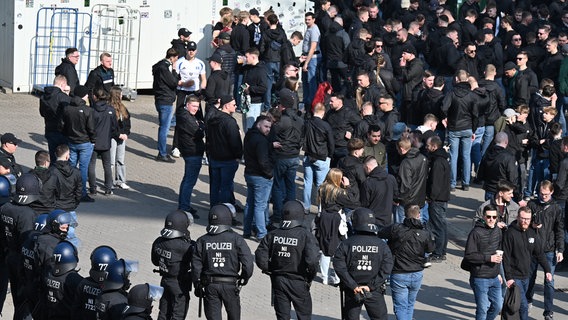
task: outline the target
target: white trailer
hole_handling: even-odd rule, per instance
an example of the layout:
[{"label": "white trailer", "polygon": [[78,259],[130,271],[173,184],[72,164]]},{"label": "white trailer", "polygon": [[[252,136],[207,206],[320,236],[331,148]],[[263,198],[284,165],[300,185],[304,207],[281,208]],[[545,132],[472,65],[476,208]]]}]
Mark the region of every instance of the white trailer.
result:
[{"label": "white trailer", "polygon": [[127,97],[135,98],[136,90],[152,88],[151,66],[165,55],[172,39],[177,38],[177,30],[183,26],[192,31],[191,40],[198,44],[198,58],[205,59],[214,51],[210,44],[213,25],[219,20],[219,10],[225,6],[247,10],[255,8],[262,13],[271,7],[278,16],[288,34],[296,30],[305,32],[304,13],[313,9],[314,2],[306,0],[111,0],[2,0],[0,4],[0,86],[15,92],[30,92],[41,89],[53,81],[55,67],[62,61],[66,47],[77,47],[82,55],[77,68],[81,83],[85,82],[89,71],[98,66],[100,53],[108,52],[112,55],[117,84],[122,86]]}]

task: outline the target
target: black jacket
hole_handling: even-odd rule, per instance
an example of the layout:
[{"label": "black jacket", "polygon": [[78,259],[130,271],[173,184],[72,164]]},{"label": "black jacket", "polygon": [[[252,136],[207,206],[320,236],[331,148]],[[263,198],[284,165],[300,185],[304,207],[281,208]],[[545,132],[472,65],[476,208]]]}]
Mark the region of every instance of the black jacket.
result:
[{"label": "black jacket", "polygon": [[560,161],[558,173],[557,178],[555,182],[554,189],[555,190],[554,194],[554,198],[558,200],[568,200],[568,154],[564,154],[564,158]]},{"label": "black jacket", "polygon": [[52,132],[60,132],[63,125],[61,119],[61,113],[63,108],[70,103],[70,98],[67,94],[63,93],[59,87],[53,86],[49,86],[44,89],[44,94],[40,98],[40,108],[39,106],[40,115],[44,118],[45,128],[45,133]]},{"label": "black jacket", "polygon": [[7,151],[0,147],[0,158],[4,158],[7,159],[10,163],[10,173],[14,175],[15,177],[19,177],[21,176],[23,172],[21,167],[17,162],[16,164],[15,156],[12,154],[7,152]]},{"label": "black jacket", "polygon": [[442,103],[442,112],[447,118],[447,130],[452,131],[471,130],[475,132],[478,125],[478,112],[476,98],[470,89],[470,85],[467,83],[460,83],[456,84],[451,92],[447,94]]},{"label": "black jacket", "polygon": [[207,138],[207,153],[210,158],[214,160],[220,161],[237,160],[241,158],[243,153],[242,142],[240,136],[239,128],[235,119],[229,114],[222,111],[211,109],[211,116],[207,118],[206,128]]},{"label": "black jacket", "polygon": [[93,107],[93,116],[95,123],[95,129],[97,138],[95,143],[94,150],[110,150],[111,146],[111,139],[118,139],[118,125],[116,117],[114,108],[109,105],[106,101],[97,101]]},{"label": "black jacket", "polygon": [[176,49],[179,58],[188,56],[187,55],[187,46],[189,42],[185,41],[180,40],[182,39],[176,38],[178,39],[173,39],[171,42],[172,48]]},{"label": "black jacket", "polygon": [[231,46],[230,44],[224,44],[217,48],[214,53],[220,54],[222,58],[222,64],[221,69],[227,73],[230,80],[234,79],[234,75],[237,62],[235,50]]},{"label": "black jacket", "polygon": [[398,186],[395,178],[393,175],[389,174],[382,168],[379,166],[372,170],[365,181],[363,183],[360,193],[361,205],[366,208],[368,208],[374,212],[376,224],[379,226],[389,226],[392,222],[392,213],[393,199],[398,196]]},{"label": "black jacket", "polygon": [[[417,108],[420,113],[420,119],[424,119],[424,116],[429,113],[433,114],[440,120],[446,117],[445,116],[441,109],[443,100],[445,96],[443,90],[439,90],[434,88],[427,88],[421,96],[421,98],[418,102],[418,108]],[[437,128],[439,130],[445,130],[444,125],[439,121]]]},{"label": "black jacket", "polygon": [[426,157],[420,153],[419,149],[413,147],[407,152],[402,161],[398,173],[397,178],[399,185],[399,194],[397,198],[401,205],[407,206],[410,205],[417,205],[421,207],[425,206],[426,192],[426,184],[428,176],[428,161]]},{"label": "black jacket", "polygon": [[440,148],[430,154],[430,168],[428,176],[426,191],[427,199],[434,201],[447,202],[450,200],[450,180],[451,174],[449,162],[449,156],[443,148]]},{"label": "black jacket", "polygon": [[540,265],[544,270],[546,274],[551,272],[550,266],[542,249],[542,243],[540,238],[534,230],[530,227],[523,232],[520,228],[517,221],[513,221],[503,236],[503,242],[502,246],[504,251],[503,264],[506,279],[528,279],[531,274],[531,266],[533,258],[537,259]]},{"label": "black jacket", "polygon": [[256,126],[254,126],[247,131],[244,140],[244,149],[245,171],[246,175],[261,176],[267,179],[271,179],[273,175],[273,163],[271,157],[271,144],[268,138],[260,132]]},{"label": "black jacket", "polygon": [[71,92],[73,92],[74,88],[80,85],[79,78],[76,69],[75,64],[74,64],[66,58],[62,58],[62,63],[55,68],[55,75],[61,75],[65,76]]},{"label": "black jacket", "polygon": [[504,93],[502,89],[496,81],[483,79],[479,81],[479,86],[485,89],[487,94],[489,98],[489,103],[487,108],[485,111],[485,126],[493,126],[495,122],[501,115],[506,108],[505,97]]},{"label": "black jacket", "polygon": [[444,35],[441,39],[441,44],[437,51],[436,57],[435,57],[438,68],[438,74],[442,76],[449,77],[453,77],[457,69],[457,64],[460,58],[460,53],[453,43],[452,39]]},{"label": "black jacket", "polygon": [[358,192],[366,178],[366,176],[362,160],[350,154],[338,160],[337,167],[342,170],[345,177],[349,179],[350,185],[353,188],[357,188]]},{"label": "black jacket", "polygon": [[474,229],[469,233],[465,249],[464,258],[472,267],[470,271],[473,278],[495,278],[500,272],[501,264],[491,262],[491,256],[496,254],[496,250],[501,250],[502,230],[496,226],[493,228],[489,228],[483,220],[478,220],[475,225]]},{"label": "black jacket", "polygon": [[192,156],[199,157],[203,156],[205,149],[205,144],[204,140],[205,134],[205,126],[203,122],[192,115],[183,107],[176,115],[176,123],[175,132],[176,142],[182,157],[188,157]]},{"label": "black jacket", "polygon": [[53,209],[62,209],[66,211],[75,211],[79,204],[82,194],[82,180],[80,170],[71,166],[68,161],[57,160],[50,168],[51,175],[49,180],[44,185],[44,191],[49,198],[53,199],[54,203]]},{"label": "black jacket", "polygon": [[[502,146],[495,145],[488,149],[481,162],[478,172],[478,178],[483,181],[484,181],[483,188],[486,192],[490,192],[497,193],[497,187],[499,180],[505,180],[517,185],[518,183],[518,168],[516,159],[514,155]],[[518,189],[517,193],[521,191]]]},{"label": "black jacket", "polygon": [[296,225],[290,228],[284,227],[271,231],[262,240],[255,252],[255,258],[257,266],[264,272],[268,273],[272,276],[284,276],[288,279],[296,279],[311,282],[317,273],[319,264],[318,254],[319,254],[315,238],[310,231],[301,225],[301,222],[291,221]]},{"label": "black jacket", "polygon": [[159,267],[160,275],[163,278],[175,279],[181,288],[186,288],[189,290],[191,280],[190,276],[192,252],[193,253],[192,241],[189,237],[183,236],[182,237],[172,238],[159,237],[152,243],[151,260],[153,265]]},{"label": "black jacket", "polygon": [[356,126],[360,119],[359,115],[345,104],[341,109],[337,110],[331,109],[324,115],[324,120],[328,122],[333,130],[335,143],[335,148],[347,148],[348,139],[345,138],[345,133],[348,131],[353,133]]},{"label": "black jacket", "polygon": [[317,160],[326,160],[327,157],[331,158],[334,153],[335,143],[332,129],[329,124],[318,117],[313,117],[305,122],[304,131],[304,137],[305,137],[303,149],[306,156],[311,157]]},{"label": "black jacket", "polygon": [[376,113],[379,115],[379,123],[383,137],[385,142],[389,142],[392,141],[393,129],[395,124],[400,121],[401,116],[399,112],[395,109],[387,112],[378,111],[380,112]]},{"label": "black jacket", "polygon": [[262,35],[260,47],[260,60],[267,62],[280,62],[281,58],[281,52],[282,46],[287,40],[286,34],[282,28],[278,27],[275,29],[268,29],[263,32]]},{"label": "black jacket", "polygon": [[240,23],[235,26],[231,32],[230,41],[232,48],[236,51],[237,55],[244,55],[246,51],[250,48],[250,35],[246,25]]},{"label": "black jacket", "polygon": [[403,97],[403,101],[411,101],[413,89],[422,82],[422,78],[424,71],[423,63],[419,58],[415,58],[414,60],[408,61],[405,67],[401,67],[402,80],[403,86],[403,92],[402,90]]},{"label": "black jacket", "polygon": [[251,98],[251,103],[260,103],[264,102],[264,98],[266,91],[268,87],[268,77],[267,72],[265,66],[263,62],[259,62],[258,64],[254,65],[247,65],[243,67],[243,84],[249,84],[249,94]]},{"label": "black jacket", "polygon": [[287,108],[282,113],[281,119],[272,126],[269,136],[270,141],[275,142],[280,142],[281,148],[274,149],[274,158],[289,158],[298,157],[303,143],[304,135],[304,120],[298,115],[294,109]]},{"label": "black jacket", "polygon": [[535,230],[541,241],[543,252],[564,252],[564,213],[560,206],[553,200],[545,203],[541,202],[539,199],[535,199],[530,201],[527,206],[533,211],[532,223],[538,224],[542,224],[541,228]]},{"label": "black jacket", "polygon": [[162,105],[173,105],[176,99],[176,89],[179,79],[177,72],[173,69],[170,71],[172,65],[167,59],[163,59],[158,62],[152,66],[153,83],[153,87],[155,98],[155,103]]},{"label": "black jacket", "polygon": [[232,80],[227,72],[223,70],[213,70],[207,80],[206,88],[204,92],[206,102],[208,105],[212,105],[216,104],[222,95],[226,95],[230,92],[230,88],[233,81]]},{"label": "black jacket", "polygon": [[419,272],[423,270],[424,257],[426,253],[431,253],[434,249],[434,244],[432,235],[423,225],[419,219],[405,218],[403,223],[394,224],[386,228],[380,229],[378,237],[382,239],[387,239],[389,246],[394,258],[394,265],[392,270],[392,274],[401,273]]},{"label": "black jacket", "polygon": [[2,245],[2,250],[8,250],[13,254],[19,255],[23,242],[26,239],[22,236],[27,232],[34,229],[34,224],[37,214],[30,206],[24,205],[18,205],[13,201],[0,206],[0,228],[2,229],[2,233],[0,237],[0,242]]},{"label": "black jacket", "polygon": [[336,69],[343,68],[347,68],[347,64],[343,60],[344,55],[346,50],[349,45],[350,41],[349,37],[341,25],[334,21],[330,25],[327,35],[325,36],[325,40],[321,45],[322,50],[324,50],[327,61],[327,67]]},{"label": "black jacket", "polygon": [[110,90],[115,84],[114,79],[115,79],[114,75],[114,71],[112,68],[107,70],[101,65],[100,65],[94,69],[89,73],[85,86],[92,92],[100,88],[101,88],[108,94],[110,94]]},{"label": "black jacket", "polygon": [[93,114],[93,109],[87,106],[84,100],[79,97],[72,97],[69,105],[65,106],[62,113],[63,127],[62,133],[68,138],[70,143],[79,144],[89,142],[94,144],[96,140],[95,122]]}]

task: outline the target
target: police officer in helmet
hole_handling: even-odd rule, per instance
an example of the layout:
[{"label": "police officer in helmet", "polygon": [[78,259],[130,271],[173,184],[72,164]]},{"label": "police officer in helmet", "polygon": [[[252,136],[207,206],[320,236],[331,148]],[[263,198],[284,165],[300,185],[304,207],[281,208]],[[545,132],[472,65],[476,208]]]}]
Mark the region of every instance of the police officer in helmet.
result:
[{"label": "police officer in helmet", "polygon": [[90,255],[91,267],[89,271],[89,277],[84,278],[79,284],[76,291],[76,296],[72,310],[72,319],[91,320],[97,320],[96,300],[102,291],[102,286],[105,279],[108,266],[118,260],[117,254],[113,248],[105,244],[94,249]]},{"label": "police officer in helmet", "polygon": [[205,314],[207,319],[221,319],[221,309],[224,304],[228,320],[236,320],[240,319],[241,310],[239,294],[241,286],[245,286],[254,271],[253,258],[250,250],[243,237],[232,230],[232,214],[228,206],[223,203],[212,207],[209,213],[209,223],[206,234],[202,236],[197,240],[195,252],[192,259],[192,277],[195,288],[194,293],[199,297],[205,297]]},{"label": "police officer in helmet", "polygon": [[42,234],[39,236],[34,250],[36,259],[35,261],[38,273],[46,272],[52,265],[53,261],[53,250],[59,242],[66,239],[69,226],[72,218],[69,213],[61,209],[56,209],[49,213],[46,228],[47,232]]},{"label": "police officer in helmet", "polygon": [[67,241],[62,241],[53,249],[53,265],[47,273],[44,279],[44,294],[43,298],[45,303],[47,316],[47,320],[70,320],[74,319],[71,314],[72,303],[75,297],[77,287],[83,278],[78,273],[76,269],[79,260],[77,250],[73,244]]},{"label": "police officer in helmet", "polygon": [[364,305],[371,320],[387,319],[387,309],[384,296],[383,284],[393,268],[393,257],[387,244],[376,235],[378,229],[376,225],[373,211],[366,208],[357,208],[352,213],[352,224],[356,234],[341,242],[334,255],[333,262],[335,270],[341,281],[341,288],[345,295],[345,302],[342,308],[343,318],[350,320],[359,319],[361,308]]},{"label": "police officer in helmet", "polygon": [[319,249],[315,238],[311,232],[302,225],[305,214],[303,204],[296,200],[285,202],[282,210],[283,218],[280,228],[269,232],[262,240],[255,253],[256,263],[260,269],[271,276],[275,312],[277,319],[290,319],[291,308],[290,303],[294,306],[298,320],[311,319],[312,309],[312,302],[309,289],[311,282],[316,275],[319,261],[318,256]]},{"label": "police officer in helmet", "polygon": [[127,291],[130,287],[131,283],[129,279],[130,273],[138,271],[138,261],[119,259],[107,266],[106,277],[103,283],[101,293],[96,300],[97,315],[99,320],[114,320],[121,319],[122,313],[127,305]]},{"label": "police officer in helmet", "polygon": [[121,320],[152,320],[151,314],[152,312],[152,302],[158,300],[163,296],[164,288],[146,283],[136,285],[129,290],[128,297],[128,304],[123,312]]},{"label": "police officer in helmet", "polygon": [[159,308],[160,310],[158,319],[182,320],[185,319],[188,312],[191,286],[191,258],[195,242],[191,240],[190,233],[188,229],[193,220],[191,213],[186,213],[181,210],[177,210],[168,214],[165,220],[165,224],[158,237],[152,245],[152,251],[151,258],[154,265],[159,267],[158,270],[162,278],[160,283],[164,290],[164,294],[160,300]]}]

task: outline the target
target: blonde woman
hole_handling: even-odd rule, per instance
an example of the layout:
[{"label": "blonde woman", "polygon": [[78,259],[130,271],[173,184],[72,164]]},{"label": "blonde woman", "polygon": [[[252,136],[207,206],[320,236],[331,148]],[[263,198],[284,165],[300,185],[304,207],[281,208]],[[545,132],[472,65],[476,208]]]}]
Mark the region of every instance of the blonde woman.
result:
[{"label": "blonde woman", "polygon": [[328,173],[325,180],[318,190],[318,199],[320,206],[320,212],[316,222],[317,230],[316,236],[322,253],[320,257],[320,269],[324,284],[328,284],[335,285],[339,283],[339,279],[335,273],[329,270],[330,261],[342,238],[346,238],[347,234],[347,226],[345,214],[342,212],[344,207],[354,207],[359,203],[356,191],[351,189],[349,181],[338,168],[332,168]]},{"label": "blonde woman", "polygon": [[114,108],[118,124],[118,139],[111,139],[111,147],[110,152],[111,166],[114,170],[114,186],[126,190],[130,188],[126,183],[125,149],[127,140],[130,133],[131,125],[130,114],[126,107],[122,102],[122,92],[121,88],[117,86],[112,86],[110,93],[110,97],[109,104]]}]

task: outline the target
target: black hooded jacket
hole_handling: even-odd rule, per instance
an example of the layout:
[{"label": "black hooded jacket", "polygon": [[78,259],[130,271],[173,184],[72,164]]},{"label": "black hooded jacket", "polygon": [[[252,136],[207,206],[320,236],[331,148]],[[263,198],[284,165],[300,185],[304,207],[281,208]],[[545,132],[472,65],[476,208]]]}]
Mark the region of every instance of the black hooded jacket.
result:
[{"label": "black hooded jacket", "polygon": [[478,126],[478,109],[475,96],[470,89],[470,85],[466,82],[460,82],[454,86],[453,90],[445,96],[442,105],[442,112],[447,118],[447,126],[449,131],[471,130],[475,132]]},{"label": "black hooded jacket", "polygon": [[155,98],[155,103],[162,105],[173,105],[176,99],[176,88],[179,80],[179,76],[175,70],[169,70],[172,65],[169,60],[163,59],[158,62],[152,66],[153,82],[153,87]]},{"label": "black hooded jacket", "polygon": [[282,113],[281,119],[272,126],[269,136],[269,139],[273,142],[280,142],[282,148],[274,149],[274,158],[291,158],[298,157],[303,143],[304,135],[304,120],[298,115],[294,109],[287,108]]},{"label": "black hooded jacket", "polygon": [[109,105],[106,101],[97,101],[93,107],[93,116],[95,124],[95,129],[97,137],[94,148],[94,150],[110,150],[111,146],[111,139],[118,139],[118,125],[115,113],[114,108]]},{"label": "black hooded jacket", "polygon": [[212,105],[216,104],[223,94],[224,95],[231,91],[230,90],[232,80],[227,72],[223,70],[213,70],[207,80],[206,88],[204,93],[206,102],[208,105]]},{"label": "black hooded jacket", "polygon": [[177,38],[178,39],[173,39],[171,42],[172,48],[176,49],[179,58],[184,57],[186,57],[187,53],[187,48],[188,42],[186,41],[182,41],[181,39]]},{"label": "black hooded jacket", "polygon": [[501,250],[501,242],[503,235],[501,229],[496,226],[493,228],[488,227],[484,220],[478,220],[475,224],[474,229],[469,233],[465,248],[464,259],[472,265],[471,274],[474,278],[494,278],[500,273],[500,264],[491,262],[491,256],[496,254],[496,250]]},{"label": "black hooded jacket", "polygon": [[205,134],[205,126],[203,122],[192,115],[184,108],[176,115],[177,122],[176,120],[175,134],[177,145],[182,156],[183,157],[187,157],[191,156],[196,157],[202,157],[205,150],[205,144],[204,140]]},{"label": "black hooded jacket", "polygon": [[389,174],[382,168],[378,166],[370,172],[367,178],[363,183],[360,192],[361,205],[373,211],[375,215],[375,221],[378,226],[389,226],[392,222],[392,213],[393,199],[398,196],[398,186],[395,178],[393,175]]},{"label": "black hooded jacket", "polygon": [[65,106],[62,113],[63,127],[62,133],[68,138],[70,143],[75,144],[79,144],[89,142],[94,144],[96,140],[95,122],[92,109],[86,105],[85,101],[78,97],[72,97],[69,105]]},{"label": "black hooded jacket", "polygon": [[399,169],[397,178],[399,185],[399,194],[397,198],[401,205],[407,206],[410,205],[417,205],[421,207],[425,206],[426,192],[426,185],[428,174],[428,161],[426,157],[420,153],[419,149],[413,147],[407,152],[402,161]]},{"label": "black hooded jacket", "polygon": [[261,61],[254,65],[247,65],[243,67],[243,84],[249,84],[249,92],[251,99],[251,103],[262,103],[264,99],[265,94],[268,87],[268,77],[265,64]]},{"label": "black hooded jacket", "polygon": [[255,176],[261,176],[267,179],[271,179],[273,175],[273,163],[271,160],[271,144],[267,137],[260,132],[256,126],[254,126],[248,130],[245,136],[244,141],[245,174]]},{"label": "black hooded jacket", "polygon": [[62,58],[61,64],[55,68],[55,75],[61,75],[65,76],[65,77],[72,93],[75,88],[80,85],[78,76],[75,65],[70,60],[66,58]]},{"label": "black hooded jacket", "polygon": [[442,147],[430,153],[430,167],[426,190],[427,199],[434,201],[447,202],[450,200],[450,182],[451,174],[449,162],[449,155]]},{"label": "black hooded jacket", "polygon": [[47,198],[51,198],[54,202],[52,206],[53,209],[62,209],[66,211],[75,211],[79,204],[82,194],[82,180],[80,170],[71,166],[68,161],[59,160],[54,163],[50,169],[51,176],[43,186],[43,190]]},{"label": "black hooded jacket", "polygon": [[529,201],[527,206],[532,209],[533,214],[532,223],[542,224],[541,228],[535,230],[540,239],[542,244],[542,248],[544,252],[563,252],[565,244],[564,239],[564,213],[561,207],[553,200],[546,202],[542,202],[538,199]]},{"label": "black hooded jacket", "polygon": [[206,126],[207,138],[207,153],[210,158],[217,161],[222,161],[237,160],[241,158],[243,153],[243,148],[238,125],[235,119],[228,113],[221,111],[209,112],[211,116],[207,118]]},{"label": "black hooded jacket", "polygon": [[262,32],[261,42],[260,47],[260,57],[262,61],[269,62],[280,62],[281,58],[281,52],[282,46],[287,40],[286,34],[282,28],[278,27],[275,29],[268,29]]},{"label": "black hooded jacket", "polygon": [[547,274],[551,272],[550,266],[542,249],[542,241],[535,231],[529,226],[527,230],[522,231],[517,221],[512,222],[503,237],[503,242],[502,246],[504,251],[503,264],[506,279],[528,279],[531,274],[531,265],[535,258]]},{"label": "black hooded jacket", "polygon": [[40,98],[40,115],[44,118],[45,128],[45,133],[52,132],[61,132],[63,124],[61,120],[61,113],[63,108],[70,103],[70,98],[66,93],[62,92],[60,88],[55,86],[49,86],[44,89],[44,94]]},{"label": "black hooded jacket", "polygon": [[499,180],[506,180],[516,185],[518,181],[518,173],[517,163],[514,155],[502,146],[495,145],[489,149],[488,149],[481,162],[478,172],[478,178],[484,182],[483,189],[488,192],[496,193]]}]

